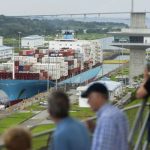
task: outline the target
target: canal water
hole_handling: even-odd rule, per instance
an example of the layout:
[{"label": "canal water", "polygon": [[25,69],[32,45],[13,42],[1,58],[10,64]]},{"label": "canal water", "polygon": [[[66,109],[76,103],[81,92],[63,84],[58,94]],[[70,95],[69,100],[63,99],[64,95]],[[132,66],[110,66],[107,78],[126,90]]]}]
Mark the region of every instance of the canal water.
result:
[{"label": "canal water", "polygon": [[[103,64],[101,67],[101,69],[98,75],[98,77],[100,77],[106,74],[107,74],[112,71],[120,67],[121,66],[123,65],[121,64]],[[118,56],[113,60],[129,60],[129,55],[122,55],[124,56],[121,55],[119,56]]]}]

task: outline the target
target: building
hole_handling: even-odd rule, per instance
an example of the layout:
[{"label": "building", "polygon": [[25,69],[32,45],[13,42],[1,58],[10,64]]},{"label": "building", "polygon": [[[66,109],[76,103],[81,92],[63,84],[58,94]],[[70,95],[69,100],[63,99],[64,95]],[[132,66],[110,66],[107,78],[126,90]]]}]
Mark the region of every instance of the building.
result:
[{"label": "building", "polygon": [[130,50],[130,61],[129,74],[130,82],[132,85],[133,79],[134,77],[143,74],[143,73],[145,66],[145,50],[149,48],[150,48],[150,28],[149,30],[146,26],[146,13],[134,12],[132,12],[131,15],[130,24],[130,28],[123,29],[119,32],[111,32],[110,34],[114,36],[114,40],[112,45],[115,46],[122,48],[125,48]]},{"label": "building", "polygon": [[4,46],[0,46],[0,60],[5,59],[11,58],[13,53],[13,48],[12,47]]},{"label": "building", "polygon": [[31,35],[26,37],[21,38],[21,47],[24,48],[35,48],[44,46],[44,37],[43,36],[35,35]]},{"label": "building", "polygon": [[3,38],[4,37],[0,36],[0,46],[3,46]]},{"label": "building", "polygon": [[58,51],[62,49],[72,49],[80,52],[83,56],[83,60],[84,62],[89,60],[89,59],[93,62],[93,66],[94,65],[98,63],[101,63],[103,60],[103,52],[101,48],[101,46],[99,40],[94,40],[90,41],[86,40],[78,40],[74,38],[74,34],[70,31],[68,31],[63,33],[63,38],[59,39],[55,39],[54,41],[49,41],[49,49],[54,51]]},{"label": "building", "polygon": [[[96,81],[103,84],[108,88],[109,92],[109,100],[112,102],[116,100],[121,96],[123,87],[122,83],[120,82],[113,81],[109,80],[99,80],[101,81]],[[79,106],[82,107],[89,107],[88,102],[87,104],[87,100],[86,98],[82,98],[81,95],[82,92],[86,90],[86,87],[87,89],[89,85],[85,86],[81,86],[77,88],[77,94],[79,97]]]}]

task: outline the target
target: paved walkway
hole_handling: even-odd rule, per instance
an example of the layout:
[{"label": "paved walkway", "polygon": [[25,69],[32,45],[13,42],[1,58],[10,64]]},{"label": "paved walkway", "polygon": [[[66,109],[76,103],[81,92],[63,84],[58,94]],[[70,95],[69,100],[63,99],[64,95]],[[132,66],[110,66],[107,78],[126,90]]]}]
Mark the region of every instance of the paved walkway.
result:
[{"label": "paved walkway", "polygon": [[47,111],[48,110],[43,110],[45,111],[42,111],[33,117],[21,124],[21,126],[27,127],[30,128],[37,125],[43,124],[47,124],[54,123],[50,120],[48,120],[49,115]]}]

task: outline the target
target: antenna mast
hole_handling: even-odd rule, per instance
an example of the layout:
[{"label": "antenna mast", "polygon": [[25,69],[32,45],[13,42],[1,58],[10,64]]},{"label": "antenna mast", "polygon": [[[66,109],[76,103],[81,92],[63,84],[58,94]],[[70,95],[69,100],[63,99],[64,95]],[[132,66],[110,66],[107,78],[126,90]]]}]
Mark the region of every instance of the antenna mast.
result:
[{"label": "antenna mast", "polygon": [[134,12],[134,0],[131,0],[131,12]]}]

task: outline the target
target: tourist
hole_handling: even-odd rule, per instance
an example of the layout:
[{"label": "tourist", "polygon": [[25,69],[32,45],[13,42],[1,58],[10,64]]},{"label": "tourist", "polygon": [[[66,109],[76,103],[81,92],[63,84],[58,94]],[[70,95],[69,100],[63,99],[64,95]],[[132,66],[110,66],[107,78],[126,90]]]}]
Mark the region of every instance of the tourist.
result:
[{"label": "tourist", "polygon": [[70,102],[69,98],[68,97],[65,93],[59,91],[55,91],[50,94],[48,98],[48,111],[52,119],[56,124],[56,129],[53,135],[52,139],[50,143],[49,149],[52,150],[89,150],[90,148],[90,141],[88,132],[85,126],[80,122],[74,119],[69,116]]},{"label": "tourist", "polygon": [[32,140],[30,131],[29,131],[26,129],[19,127],[14,127],[16,128],[12,128],[8,129],[4,135],[4,143],[7,150],[31,150],[32,146]]},{"label": "tourist", "polygon": [[106,87],[102,84],[97,82],[90,85],[87,89],[87,90],[82,93],[82,97],[84,98],[88,98],[88,102],[91,107],[92,110],[97,113],[97,121],[96,126],[94,132],[92,146],[92,150],[128,150],[128,139],[127,141],[128,133],[128,122],[125,115],[121,110],[114,106],[108,103],[109,97],[109,93]]},{"label": "tourist", "polygon": [[144,80],[140,87],[138,89],[136,93],[136,97],[139,98],[146,98],[150,96],[150,63],[147,63],[144,73]]},{"label": "tourist", "polygon": [[[150,63],[147,63],[144,73],[144,81],[143,82],[138,89],[136,93],[136,97],[139,98],[143,98],[141,99],[147,100],[150,96]],[[148,124],[148,142],[150,142],[150,117],[149,115]]]}]

